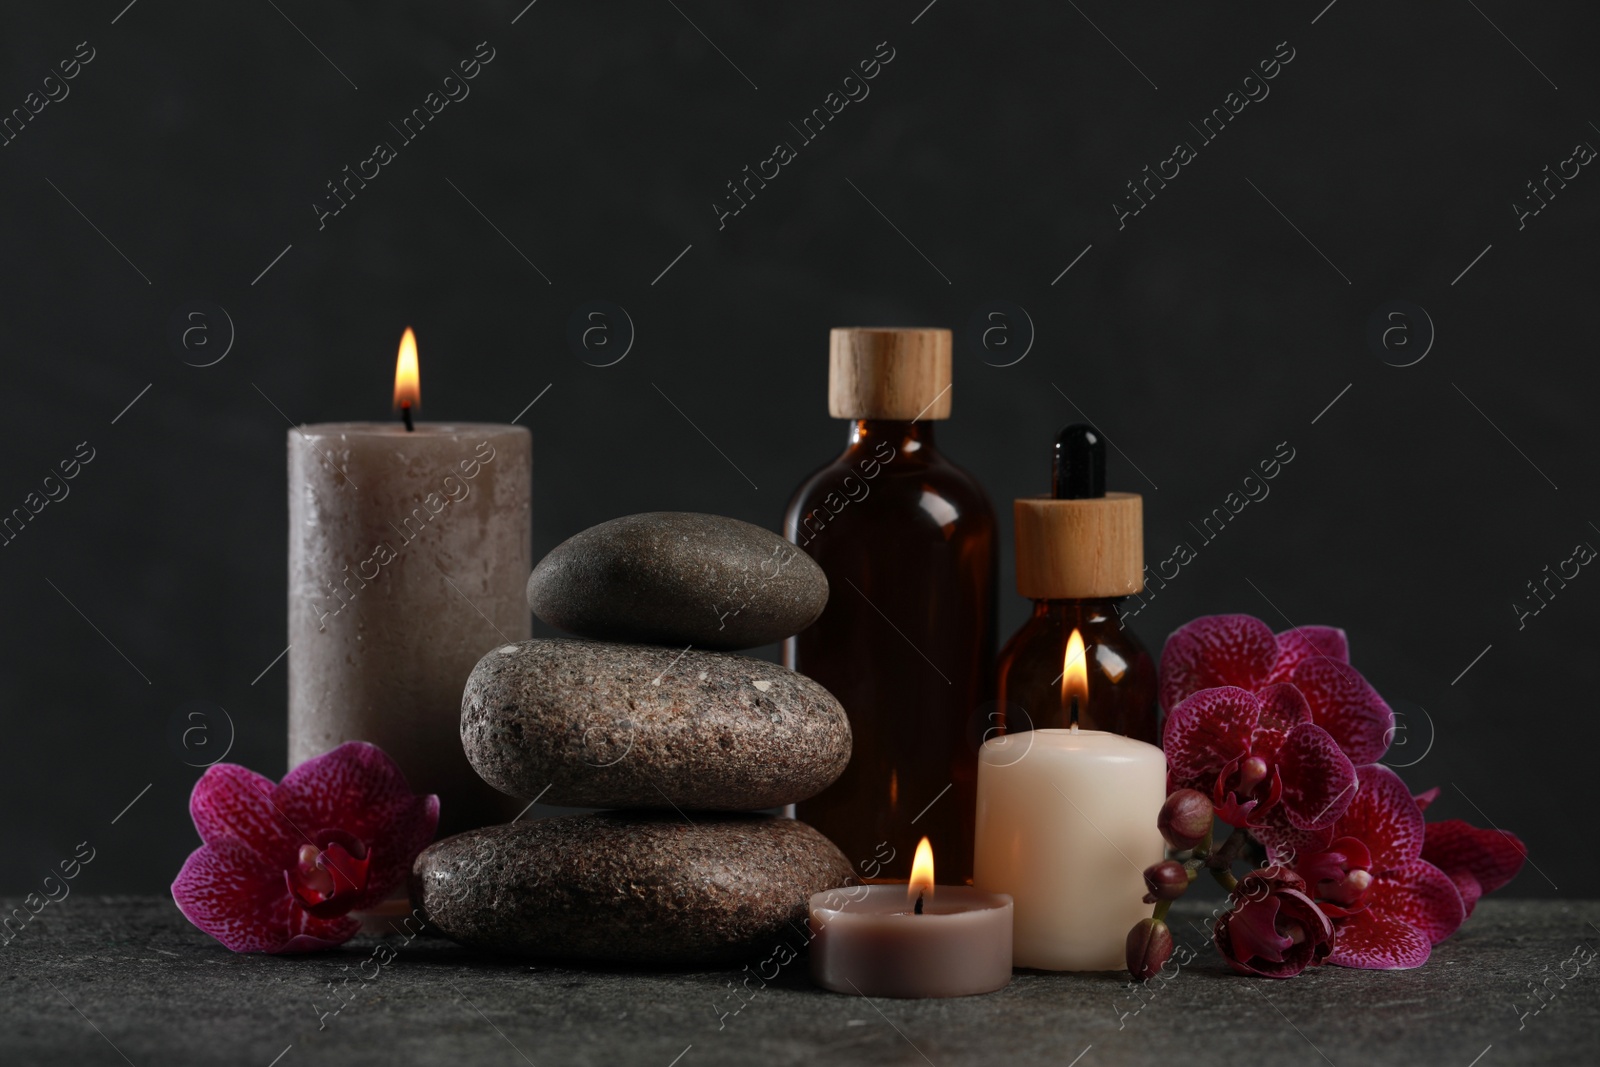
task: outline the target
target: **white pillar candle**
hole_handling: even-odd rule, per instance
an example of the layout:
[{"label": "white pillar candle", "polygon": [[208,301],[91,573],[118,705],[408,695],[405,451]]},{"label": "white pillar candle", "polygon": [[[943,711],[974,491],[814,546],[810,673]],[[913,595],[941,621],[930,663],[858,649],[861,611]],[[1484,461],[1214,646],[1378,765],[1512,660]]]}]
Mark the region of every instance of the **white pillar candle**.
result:
[{"label": "white pillar candle", "polygon": [[1166,762],[1159,747],[1116,734],[1072,728],[1029,731],[992,738],[980,750],[978,767],[974,888],[1009,895],[1014,899],[1014,964],[1019,967],[1077,971],[1118,970],[1125,967],[1125,940],[1130,927],[1151,915],[1153,906],[1144,903],[1143,869],[1164,858],[1164,843],[1156,824],[1166,793]]},{"label": "white pillar candle", "polygon": [[460,736],[461,695],[471,669],[489,648],[530,637],[531,619],[523,591],[531,566],[530,499],[531,435],[516,425],[417,423],[413,433],[397,423],[341,423],[303,426],[289,431],[289,762],[291,767],[351,739],[378,744],[396,760],[417,793],[439,794],[442,833],[509,819],[519,807],[477,777],[465,757]]}]

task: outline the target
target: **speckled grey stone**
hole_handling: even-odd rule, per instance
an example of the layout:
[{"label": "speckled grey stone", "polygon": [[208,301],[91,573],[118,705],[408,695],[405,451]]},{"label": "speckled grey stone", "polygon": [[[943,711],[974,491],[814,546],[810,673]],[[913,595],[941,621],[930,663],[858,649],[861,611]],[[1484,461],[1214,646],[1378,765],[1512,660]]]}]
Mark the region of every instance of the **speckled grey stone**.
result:
[{"label": "speckled grey stone", "polygon": [[771,531],[735,519],[695,513],[657,512],[623,516],[584,530],[555,547],[533,570],[526,590],[532,613],[547,623],[580,637],[728,650],[749,648],[778,641],[804,629],[820,616],[828,598],[828,583],[822,571],[806,553]]},{"label": "speckled grey stone", "polygon": [[766,946],[792,922],[805,929],[809,894],[848,883],[851,865],[832,843],[805,823],[762,815],[694,815],[692,823],[673,813],[603,812],[481,828],[434,843],[418,857],[413,869],[413,900],[445,935],[462,944],[495,951],[599,962],[702,964],[732,961]]},{"label": "speckled grey stone", "polygon": [[499,647],[482,658],[469,677],[463,696],[461,737],[469,762],[490,785],[515,796],[567,806],[701,809],[735,811],[772,807],[813,797],[842,774],[851,753],[851,730],[844,709],[819,683],[777,665],[734,654],[613,643],[538,639]]}]

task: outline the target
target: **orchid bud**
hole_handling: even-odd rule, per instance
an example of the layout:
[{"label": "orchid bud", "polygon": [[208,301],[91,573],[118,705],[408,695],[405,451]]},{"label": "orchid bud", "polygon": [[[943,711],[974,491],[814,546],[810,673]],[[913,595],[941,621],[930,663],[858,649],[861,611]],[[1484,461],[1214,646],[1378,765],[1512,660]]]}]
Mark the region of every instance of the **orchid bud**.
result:
[{"label": "orchid bud", "polygon": [[1212,801],[1197,789],[1180,789],[1171,794],[1164,803],[1158,816],[1158,828],[1167,842],[1174,850],[1183,851],[1193,849],[1206,839],[1212,828],[1214,813]]},{"label": "orchid bud", "polygon": [[1184,894],[1189,884],[1189,874],[1184,865],[1174,860],[1164,860],[1144,869],[1143,876],[1148,891],[1144,899],[1145,903],[1176,900]]},{"label": "orchid bud", "polygon": [[1155,976],[1173,954],[1174,944],[1170,930],[1163,921],[1147,917],[1131,928],[1126,940],[1126,960],[1128,971],[1135,980],[1145,981]]}]

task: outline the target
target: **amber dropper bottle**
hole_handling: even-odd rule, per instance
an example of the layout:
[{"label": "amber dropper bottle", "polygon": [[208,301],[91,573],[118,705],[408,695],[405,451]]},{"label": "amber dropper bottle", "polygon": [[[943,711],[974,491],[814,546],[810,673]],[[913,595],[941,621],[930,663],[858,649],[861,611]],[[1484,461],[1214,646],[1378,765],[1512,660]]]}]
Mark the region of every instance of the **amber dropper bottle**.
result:
[{"label": "amber dropper bottle", "polygon": [[1057,440],[1051,497],[1017,499],[1014,508],[1018,592],[1034,601],[1032,615],[1004,647],[998,664],[998,691],[1007,734],[1035,728],[1080,728],[1113,732],[1159,744],[1157,673],[1151,655],[1119,616],[1120,601],[1143,590],[1142,499],[1138,494],[1105,492],[1105,441],[1090,425],[1072,425]]},{"label": "amber dropper bottle", "polygon": [[918,840],[929,837],[942,881],[959,884],[971,878],[976,786],[976,745],[969,721],[993,703],[993,652],[996,641],[997,527],[990,503],[976,480],[945,457],[935,442],[934,423],[951,412],[951,333],[942,329],[834,329],[830,338],[829,409],[834,417],[850,420],[845,451],[802,483],[786,511],[784,534],[820,564],[830,583],[829,601],[819,621],[785,643],[784,663],[823,684],[846,708],[853,732],[853,755],[842,777],[821,794],[796,805],[796,815],[833,839],[863,879],[907,879]]}]

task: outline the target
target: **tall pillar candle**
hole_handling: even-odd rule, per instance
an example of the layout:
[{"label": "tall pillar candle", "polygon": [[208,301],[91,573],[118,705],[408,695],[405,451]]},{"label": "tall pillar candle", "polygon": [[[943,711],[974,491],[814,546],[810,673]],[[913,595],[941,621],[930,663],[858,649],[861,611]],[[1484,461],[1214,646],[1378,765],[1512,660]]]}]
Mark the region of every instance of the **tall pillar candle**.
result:
[{"label": "tall pillar candle", "polygon": [[1119,970],[1125,967],[1125,940],[1130,928],[1153,911],[1144,901],[1143,869],[1163,859],[1165,845],[1156,823],[1166,795],[1166,762],[1159,747],[1113,733],[1073,729],[1041,729],[991,738],[980,749],[978,762],[974,888],[1011,895],[1014,901],[1014,964],[1019,967],[1072,971]]},{"label": "tall pillar candle", "polygon": [[531,435],[514,425],[417,423],[413,432],[396,423],[334,423],[305,426],[288,431],[289,515],[289,760],[291,767],[351,739],[377,743],[397,761],[415,791],[441,796],[441,833],[507,820],[517,805],[481,781],[465,758],[459,731],[463,687],[474,665],[489,648],[530,637],[531,621],[523,591],[531,566],[530,494]]}]

